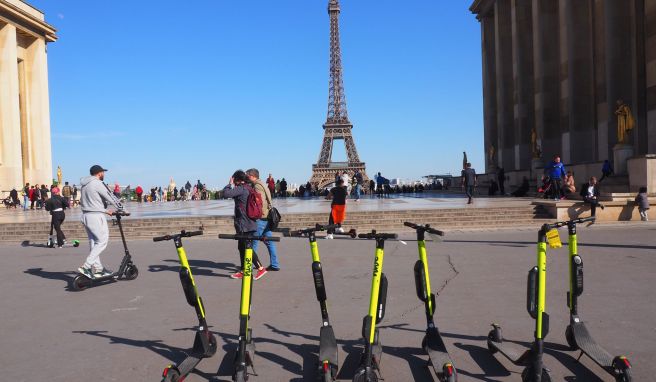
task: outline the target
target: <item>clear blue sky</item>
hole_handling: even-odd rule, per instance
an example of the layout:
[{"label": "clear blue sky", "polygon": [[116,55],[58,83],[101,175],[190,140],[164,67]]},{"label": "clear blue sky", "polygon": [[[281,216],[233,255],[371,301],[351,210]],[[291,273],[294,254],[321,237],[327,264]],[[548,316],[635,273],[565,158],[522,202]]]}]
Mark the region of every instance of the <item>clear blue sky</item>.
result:
[{"label": "clear blue sky", "polygon": [[[131,1],[31,0],[31,4],[45,12],[47,21],[57,27],[59,40],[48,46],[54,169],[61,164],[66,179],[76,181],[95,162],[110,168],[107,180],[146,186],[167,184],[172,175],[177,183],[199,179],[212,186],[223,186],[234,169],[258,167],[262,173],[293,182],[307,182],[319,154],[327,108],[329,36],[327,0],[231,1],[195,1],[149,0]],[[479,24],[468,10],[471,1],[416,0],[409,2],[385,0],[342,0],[341,34],[346,94],[356,144],[370,174],[380,171],[388,178],[418,178],[427,174],[460,172],[462,151],[466,151],[475,168],[483,168],[482,92]]]}]

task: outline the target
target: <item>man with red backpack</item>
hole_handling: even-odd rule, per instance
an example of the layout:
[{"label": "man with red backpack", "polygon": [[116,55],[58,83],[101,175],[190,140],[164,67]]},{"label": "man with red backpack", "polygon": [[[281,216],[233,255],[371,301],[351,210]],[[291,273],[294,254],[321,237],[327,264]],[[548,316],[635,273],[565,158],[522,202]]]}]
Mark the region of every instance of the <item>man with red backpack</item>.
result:
[{"label": "man with red backpack", "polygon": [[[252,183],[246,173],[241,170],[237,170],[230,179],[229,184],[224,188],[223,193],[224,198],[232,198],[235,204],[234,215],[234,225],[237,234],[255,235],[257,230],[257,225],[256,220],[262,216],[262,200],[260,195],[254,188]],[[257,270],[254,279],[258,280],[264,276],[267,272],[254,251],[253,253],[253,263]],[[238,240],[238,247],[240,258],[241,269],[243,269],[245,252],[248,244],[247,240]],[[229,276],[234,279],[240,279],[244,276],[241,270]]]}]

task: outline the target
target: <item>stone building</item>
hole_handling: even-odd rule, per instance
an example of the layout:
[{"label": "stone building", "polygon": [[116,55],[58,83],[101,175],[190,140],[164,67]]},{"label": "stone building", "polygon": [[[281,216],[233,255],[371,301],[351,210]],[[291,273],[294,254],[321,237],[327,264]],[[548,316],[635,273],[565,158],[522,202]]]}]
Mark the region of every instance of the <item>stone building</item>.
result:
[{"label": "stone building", "polygon": [[[592,175],[601,175],[601,163],[607,159],[614,163],[618,179],[633,188],[650,183],[651,192],[656,192],[656,156],[648,154],[656,154],[656,0],[475,0],[470,8],[480,22],[482,47],[484,111],[484,142],[486,150],[486,170],[493,173],[499,165],[510,175],[511,184],[520,181],[522,176],[541,174],[540,167],[559,154],[564,163],[577,172],[577,184]],[[618,141],[617,100],[622,100],[630,108],[635,124],[624,143]]]},{"label": "stone building", "polygon": [[56,41],[55,29],[45,21],[43,13],[20,0],[0,0],[0,190],[2,194],[14,187],[18,188],[26,182],[44,184],[49,184],[53,181],[52,170],[49,104],[47,59],[46,43]]}]

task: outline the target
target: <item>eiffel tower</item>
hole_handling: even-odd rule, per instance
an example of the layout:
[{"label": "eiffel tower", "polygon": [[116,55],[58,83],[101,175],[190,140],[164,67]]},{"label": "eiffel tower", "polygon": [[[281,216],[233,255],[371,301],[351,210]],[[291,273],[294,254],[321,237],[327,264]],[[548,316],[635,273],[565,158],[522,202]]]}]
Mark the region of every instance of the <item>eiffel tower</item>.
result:
[{"label": "eiffel tower", "polygon": [[[339,22],[340,6],[338,0],[329,0],[328,11],[330,18],[330,73],[328,107],[327,120],[323,126],[324,136],[318,162],[312,166],[313,172],[310,182],[314,187],[322,188],[334,182],[336,173],[346,171],[351,178],[358,169],[366,182],[368,180],[365,170],[365,163],[360,160],[352,135],[353,126],[349,120],[346,105],[346,101],[343,82],[340,41],[339,34]],[[348,162],[332,162],[332,155],[333,143],[337,140],[342,140],[345,145]]]}]

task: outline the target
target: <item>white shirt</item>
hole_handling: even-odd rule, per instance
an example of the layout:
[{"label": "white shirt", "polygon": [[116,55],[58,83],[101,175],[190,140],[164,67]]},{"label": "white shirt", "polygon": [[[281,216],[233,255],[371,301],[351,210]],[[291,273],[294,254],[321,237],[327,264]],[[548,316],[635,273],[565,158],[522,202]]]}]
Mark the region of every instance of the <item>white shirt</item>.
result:
[{"label": "white shirt", "polygon": [[589,186],[588,189],[588,195],[589,197],[593,197],[594,195],[594,186]]}]

